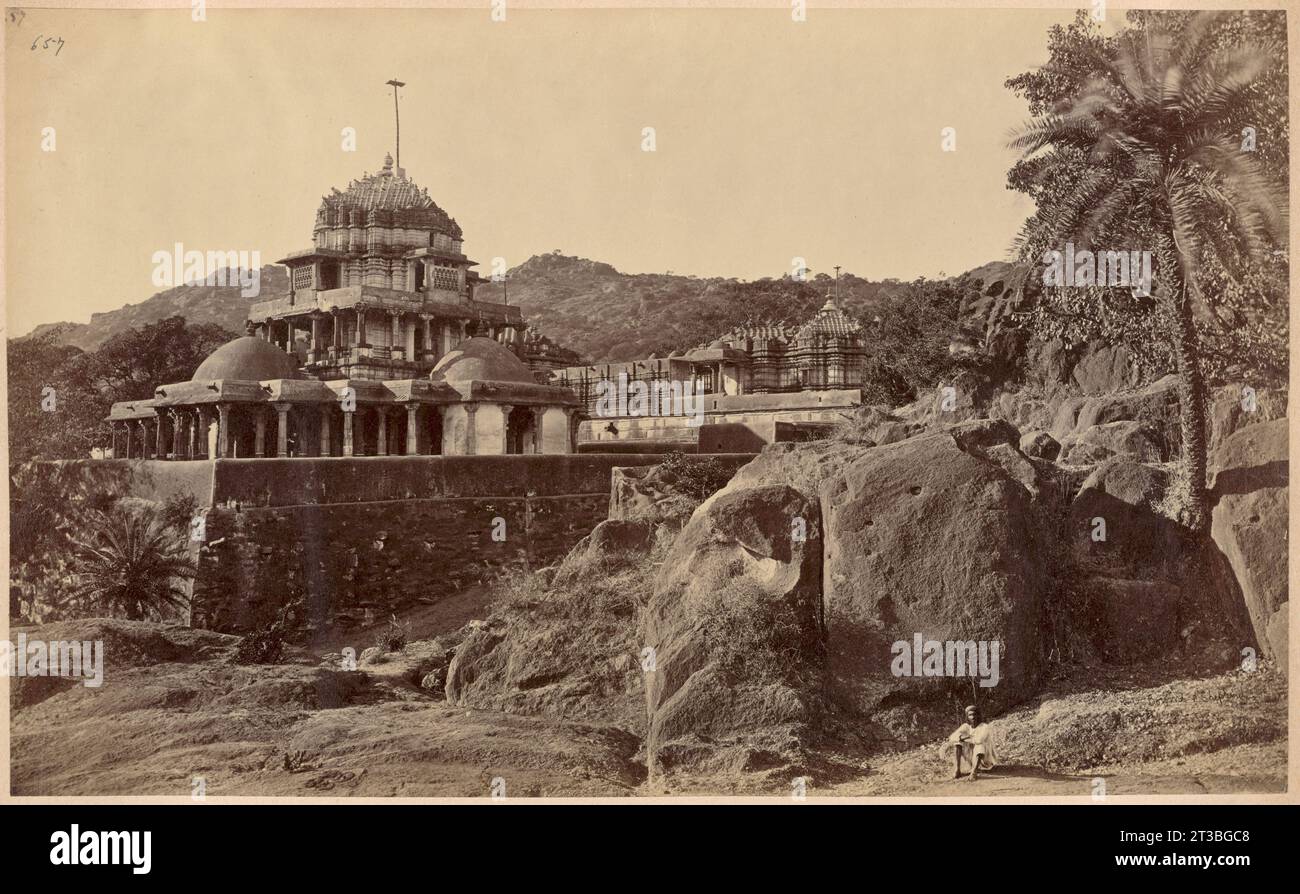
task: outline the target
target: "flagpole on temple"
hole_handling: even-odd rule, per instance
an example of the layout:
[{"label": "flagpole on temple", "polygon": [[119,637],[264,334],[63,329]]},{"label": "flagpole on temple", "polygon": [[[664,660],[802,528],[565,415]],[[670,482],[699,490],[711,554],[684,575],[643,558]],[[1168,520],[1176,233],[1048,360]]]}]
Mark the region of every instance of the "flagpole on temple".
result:
[{"label": "flagpole on temple", "polygon": [[406,84],[395,79],[390,79],[386,84],[394,87],[394,101],[396,133],[396,166],[397,170],[401,171],[400,156],[400,114],[398,100],[398,90]]}]

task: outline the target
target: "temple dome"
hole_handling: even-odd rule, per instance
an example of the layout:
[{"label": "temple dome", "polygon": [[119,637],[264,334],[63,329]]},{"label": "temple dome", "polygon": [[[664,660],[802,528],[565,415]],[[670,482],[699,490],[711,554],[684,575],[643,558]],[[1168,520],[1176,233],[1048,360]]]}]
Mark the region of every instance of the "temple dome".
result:
[{"label": "temple dome", "polygon": [[444,379],[450,382],[483,381],[537,384],[536,380],[529,368],[508,348],[496,341],[486,337],[474,337],[463,341],[441,359],[429,375],[433,379]]},{"label": "temple dome", "polygon": [[199,366],[192,377],[192,381],[231,380],[256,381],[299,378],[298,361],[270,342],[251,336],[242,336],[224,344],[211,353]]}]

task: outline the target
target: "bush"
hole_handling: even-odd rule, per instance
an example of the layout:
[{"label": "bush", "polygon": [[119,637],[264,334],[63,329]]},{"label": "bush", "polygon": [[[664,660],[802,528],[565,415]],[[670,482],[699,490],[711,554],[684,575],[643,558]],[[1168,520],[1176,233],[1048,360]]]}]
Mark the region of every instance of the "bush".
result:
[{"label": "bush", "polygon": [[299,603],[292,603],[282,608],[275,620],[262,629],[251,632],[243,637],[236,651],[235,662],[241,664],[277,664],[282,662],[288,639],[290,624]]},{"label": "bush", "polygon": [[697,500],[703,500],[724,487],[730,480],[734,473],[717,458],[712,456],[686,455],[679,452],[667,454],[661,466],[662,470],[672,476],[673,482],[678,489]]},{"label": "bush", "polygon": [[390,615],[388,625],[380,634],[375,645],[384,652],[401,652],[407,644],[409,637],[409,624],[403,624],[398,621],[395,615]]},{"label": "bush", "polygon": [[283,654],[286,643],[285,634],[282,624],[278,621],[261,630],[252,632],[243,637],[236,651],[235,661],[240,664],[279,664],[283,659]]},{"label": "bush", "polygon": [[800,621],[800,608],[785,599],[771,596],[751,581],[732,579],[713,588],[712,597],[694,606],[695,622],[703,632],[709,658],[723,668],[752,682],[798,682],[799,673],[817,646],[815,631]]}]

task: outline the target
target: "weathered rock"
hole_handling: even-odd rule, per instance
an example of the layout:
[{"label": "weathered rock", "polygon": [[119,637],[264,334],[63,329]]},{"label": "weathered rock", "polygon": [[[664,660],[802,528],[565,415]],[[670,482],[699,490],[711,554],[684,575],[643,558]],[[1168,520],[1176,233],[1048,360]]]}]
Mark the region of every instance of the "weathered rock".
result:
[{"label": "weathered rock", "polygon": [[[682,744],[678,739],[708,737],[720,749],[774,737],[788,742],[806,713],[808,695],[800,689],[800,672],[816,658],[822,639],[820,591],[821,540],[819,507],[787,484],[748,486],[733,483],[701,505],[680,535],[656,580],[653,598],[645,613],[642,639],[653,651],[653,669],[645,675],[649,730],[646,746],[649,767],[662,769],[659,754]],[[703,761],[697,744],[686,752]]]},{"label": "weathered rock", "polygon": [[1171,474],[1163,468],[1138,463],[1126,458],[1115,458],[1105,462],[1086,477],[1067,514],[1064,545],[1076,566],[1113,578],[1173,580],[1177,575],[1182,539],[1177,525],[1158,511],[1170,484]]},{"label": "weathered rock", "polygon": [[505,639],[503,630],[480,624],[472,629],[459,646],[447,669],[446,675],[445,694],[448,701],[455,704],[463,704],[467,690],[478,678],[494,670],[500,670],[508,657],[507,650],[498,650],[497,646]]},{"label": "weathered rock", "polygon": [[1286,390],[1266,389],[1256,389],[1251,400],[1244,384],[1223,385],[1212,392],[1208,416],[1210,443],[1212,448],[1224,442],[1229,436],[1248,425],[1268,422],[1287,416],[1287,394]]},{"label": "weathered rock", "polygon": [[1061,444],[1046,431],[1039,430],[1026,432],[1021,438],[1019,444],[1019,449],[1024,455],[1051,460],[1055,460],[1061,451]]},{"label": "weathered rock", "polygon": [[948,426],[944,429],[954,440],[959,450],[969,453],[981,448],[989,448],[996,445],[1005,444],[1017,448],[1021,437],[1019,431],[1007,419],[978,419],[961,422]]},{"label": "weathered rock", "polygon": [[[863,453],[822,490],[827,542],[824,551],[828,667],[833,696],[847,708],[865,713],[905,697],[928,700],[954,680],[900,678],[891,674],[894,642],[910,643],[918,632],[926,640],[971,640],[1001,643],[1002,654],[999,685],[980,691],[990,704],[1010,704],[1035,690],[1042,671],[1040,635],[1044,577],[1038,540],[1041,530],[1029,491],[984,452],[979,440],[1019,442],[1013,428],[973,427],[958,437],[940,432]],[[969,694],[970,680],[955,681]]]},{"label": "weathered rock", "polygon": [[1091,426],[1065,438],[1061,443],[1060,462],[1067,465],[1092,465],[1117,455],[1141,462],[1162,462],[1168,459],[1162,446],[1162,438],[1146,424],[1135,421],[1118,421]]},{"label": "weathered rock", "polygon": [[1231,435],[1216,449],[1212,457],[1214,506],[1210,534],[1232,568],[1262,652],[1286,665],[1286,625],[1275,620],[1279,612],[1285,618],[1287,601],[1288,449],[1287,419],[1246,426]]},{"label": "weathered rock", "polygon": [[1082,392],[1093,394],[1112,392],[1132,385],[1137,377],[1130,352],[1123,346],[1111,345],[1101,342],[1094,342],[1089,344],[1083,354],[1074,365],[1071,374],[1074,383]]},{"label": "weathered rock", "polygon": [[1079,415],[1086,401],[1085,398],[1072,396],[1064,399],[1056,410],[1050,431],[1051,435],[1059,441],[1073,433],[1077,427]]}]

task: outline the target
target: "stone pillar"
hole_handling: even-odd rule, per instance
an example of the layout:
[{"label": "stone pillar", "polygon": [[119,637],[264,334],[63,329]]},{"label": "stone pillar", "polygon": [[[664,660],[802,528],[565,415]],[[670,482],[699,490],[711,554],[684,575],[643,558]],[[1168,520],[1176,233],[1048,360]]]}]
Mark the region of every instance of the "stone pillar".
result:
[{"label": "stone pillar", "polygon": [[395,310],[391,315],[391,331],[390,348],[395,349],[399,347],[402,340],[401,313]]},{"label": "stone pillar", "polygon": [[419,425],[419,415],[420,405],[414,401],[406,405],[407,415],[406,440],[405,455],[417,455],[421,453],[421,431]]},{"label": "stone pillar", "polygon": [[233,406],[229,403],[220,403],[217,406],[218,412],[217,455],[221,458],[230,458],[231,450],[230,413]]},{"label": "stone pillar", "polygon": [[189,426],[189,458],[197,458],[203,455],[206,443],[206,429],[202,429],[203,446],[199,444],[203,416],[197,408],[190,413]]},{"label": "stone pillar", "polygon": [[335,349],[342,347],[341,336],[341,328],[338,310],[331,310],[332,330],[332,344]]},{"label": "stone pillar", "polygon": [[546,414],[546,407],[536,407],[532,409],[534,421],[533,434],[534,439],[533,446],[533,453],[540,454],[544,452],[543,430],[544,418]]},{"label": "stone pillar", "polygon": [[167,447],[167,441],[165,437],[165,417],[161,414],[156,418],[155,427],[156,425],[155,436],[156,440],[155,449],[155,457],[161,460],[165,460],[168,454]]},{"label": "stone pillar", "polygon": [[577,409],[566,409],[566,420],[568,432],[567,445],[568,453],[577,453],[577,432],[580,421]]},{"label": "stone pillar", "polygon": [[510,439],[509,423],[510,421],[509,417],[514,408],[512,405],[503,405],[499,405],[502,413],[502,446],[501,453],[504,455],[509,453]]},{"label": "stone pillar", "polygon": [[354,455],[353,429],[354,429],[354,411],[345,411],[343,413],[343,442],[342,446],[343,456],[350,457]]},{"label": "stone pillar", "polygon": [[478,404],[474,403],[468,403],[464,405],[467,416],[465,443],[465,455],[474,455],[476,452],[476,415],[478,408]]},{"label": "stone pillar", "polygon": [[319,420],[320,446],[319,455],[325,457],[331,455],[331,409],[328,407],[321,407],[319,415]]},{"label": "stone pillar", "polygon": [[199,454],[207,459],[212,459],[209,448],[209,428],[211,423],[210,412],[205,408],[201,407],[196,409],[199,423],[199,431],[197,436],[198,450]]},{"label": "stone pillar", "polygon": [[314,314],[311,318],[311,359],[316,360],[322,347],[321,328],[321,318]]},{"label": "stone pillar", "polygon": [[288,457],[288,441],[289,415],[292,405],[286,402],[277,402],[273,404],[278,416],[277,443],[277,457],[282,458]]},{"label": "stone pillar", "polygon": [[255,412],[255,456],[260,458],[265,456],[266,414],[260,407]]},{"label": "stone pillar", "polygon": [[387,424],[388,408],[384,406],[376,407],[376,411],[378,418],[377,423],[377,455],[382,456],[386,456],[388,452]]},{"label": "stone pillar", "polygon": [[360,347],[366,344],[365,339],[365,309],[358,307],[356,310],[356,322],[355,345]]},{"label": "stone pillar", "polygon": [[182,417],[180,411],[174,409],[169,411],[172,428],[172,449],[173,459],[180,460],[184,458],[182,451],[182,427],[181,423]]},{"label": "stone pillar", "polygon": [[423,315],[421,319],[423,324],[423,343],[424,351],[432,353],[436,353],[438,349],[433,342],[432,315]]}]

